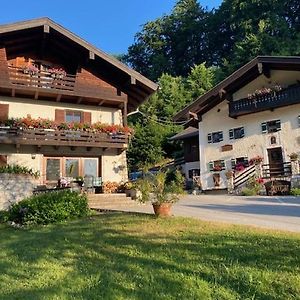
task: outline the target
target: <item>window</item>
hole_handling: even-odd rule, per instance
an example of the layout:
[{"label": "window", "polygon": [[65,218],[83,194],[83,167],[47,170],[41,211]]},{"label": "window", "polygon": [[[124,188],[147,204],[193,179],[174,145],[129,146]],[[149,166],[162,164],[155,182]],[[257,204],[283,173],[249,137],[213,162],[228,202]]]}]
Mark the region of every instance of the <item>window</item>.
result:
[{"label": "window", "polygon": [[65,122],[70,123],[74,123],[74,122],[78,123],[82,122],[82,113],[79,111],[75,111],[67,110],[65,114]]},{"label": "window", "polygon": [[262,132],[263,133],[273,133],[281,130],[281,124],[280,120],[275,120],[271,121],[265,122],[261,124]]},{"label": "window", "polygon": [[223,160],[216,160],[218,161],[213,161],[209,163],[209,171],[220,171],[225,170],[225,161]]},{"label": "window", "polygon": [[191,179],[195,176],[200,176],[200,169],[192,169],[188,171],[189,175],[189,179]]},{"label": "window", "polygon": [[61,174],[60,169],[60,159],[53,158],[50,158],[46,159],[46,180],[49,181],[57,181],[60,177]]},{"label": "window", "polygon": [[231,159],[231,166],[233,170],[241,171],[243,169],[248,167],[249,165],[248,157],[239,157],[237,158]]},{"label": "window", "polygon": [[208,134],[208,143],[217,143],[223,141],[223,132],[221,131],[217,132],[215,132]]},{"label": "window", "polygon": [[244,137],[245,136],[244,127],[240,127],[238,128],[230,129],[229,132],[229,139],[240,139]]}]

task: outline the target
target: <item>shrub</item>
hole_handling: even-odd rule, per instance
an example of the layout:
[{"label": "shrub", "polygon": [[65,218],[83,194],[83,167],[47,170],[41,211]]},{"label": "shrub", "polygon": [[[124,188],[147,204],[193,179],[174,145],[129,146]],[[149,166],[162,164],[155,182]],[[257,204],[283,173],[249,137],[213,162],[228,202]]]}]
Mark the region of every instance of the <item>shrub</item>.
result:
[{"label": "shrub", "polygon": [[292,188],[290,192],[291,195],[296,196],[300,196],[300,188]]},{"label": "shrub", "polygon": [[83,217],[87,215],[89,211],[87,199],[86,195],[82,195],[71,191],[60,191],[58,192],[54,192],[36,195],[27,198],[12,206],[9,211],[9,220],[19,224],[29,225],[30,224],[49,224],[74,218]]},{"label": "shrub", "polygon": [[9,212],[7,211],[0,211],[0,223],[6,223],[9,219]]},{"label": "shrub", "polygon": [[256,196],[257,194],[257,190],[253,188],[249,188],[245,187],[241,190],[241,195],[244,196]]},{"label": "shrub", "polygon": [[38,171],[36,172],[31,168],[25,167],[27,166],[22,166],[15,164],[13,165],[9,165],[1,166],[0,169],[0,173],[16,174],[29,175],[34,177],[37,178],[41,175],[40,174]]}]

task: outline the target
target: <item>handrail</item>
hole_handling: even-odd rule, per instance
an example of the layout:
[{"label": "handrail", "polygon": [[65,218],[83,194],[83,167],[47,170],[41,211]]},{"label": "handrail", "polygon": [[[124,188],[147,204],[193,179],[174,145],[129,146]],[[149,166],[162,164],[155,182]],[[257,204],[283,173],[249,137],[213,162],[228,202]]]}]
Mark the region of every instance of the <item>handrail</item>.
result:
[{"label": "handrail", "polygon": [[61,74],[56,74],[45,71],[38,71],[33,74],[26,73],[23,68],[8,66],[10,80],[13,85],[26,86],[34,87],[39,88],[43,88],[61,90],[73,91],[75,86],[76,75],[66,74],[67,75]]},{"label": "handrail", "polygon": [[12,144],[35,145],[74,146],[96,147],[111,148],[124,148],[127,143],[128,145],[128,136],[122,133],[112,134],[111,135],[106,133],[84,131],[66,130],[37,129],[26,129],[16,128],[0,127],[0,142],[3,144]]},{"label": "handrail", "polygon": [[257,96],[251,99],[247,98],[244,98],[230,102],[229,105],[229,117],[235,117],[255,112],[260,111],[266,110],[271,108],[275,108],[287,105],[296,104],[300,102],[300,84],[292,86],[277,92],[274,92],[263,95]]},{"label": "handrail", "polygon": [[247,181],[252,177],[255,175],[255,169],[256,171],[255,165],[252,165],[248,167],[244,169],[245,170],[239,173],[235,176],[234,177],[234,186],[235,188],[241,185]]}]

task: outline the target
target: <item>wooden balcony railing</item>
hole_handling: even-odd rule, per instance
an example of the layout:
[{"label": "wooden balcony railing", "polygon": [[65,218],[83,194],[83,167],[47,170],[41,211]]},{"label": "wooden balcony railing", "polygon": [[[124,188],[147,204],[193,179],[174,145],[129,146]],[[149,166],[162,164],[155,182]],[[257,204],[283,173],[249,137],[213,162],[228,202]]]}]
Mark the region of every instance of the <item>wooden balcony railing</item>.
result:
[{"label": "wooden balcony railing", "polygon": [[52,89],[60,91],[74,91],[75,83],[76,76],[67,74],[68,75],[55,75],[51,73],[43,71],[39,71],[31,74],[22,68],[14,67],[9,66],[9,74],[10,82],[14,85],[25,87],[37,88]]},{"label": "wooden balcony railing", "polygon": [[263,178],[274,178],[285,177],[289,177],[292,175],[291,164],[290,162],[286,162],[282,163],[278,163],[268,164],[262,165],[262,168]]},{"label": "wooden balcony railing", "polygon": [[0,127],[0,144],[26,145],[45,146],[65,146],[78,147],[101,148],[109,148],[126,149],[128,142],[128,136],[124,134],[114,134],[110,135],[106,133],[96,133],[84,131],[61,130],[39,129],[24,129],[16,128]]},{"label": "wooden balcony railing", "polygon": [[252,99],[244,98],[239,100],[233,101],[229,103],[229,116],[234,118],[239,116],[257,112],[260,111],[267,110],[289,105],[300,103],[300,85],[295,85],[275,93],[265,94],[267,95],[258,96]]}]

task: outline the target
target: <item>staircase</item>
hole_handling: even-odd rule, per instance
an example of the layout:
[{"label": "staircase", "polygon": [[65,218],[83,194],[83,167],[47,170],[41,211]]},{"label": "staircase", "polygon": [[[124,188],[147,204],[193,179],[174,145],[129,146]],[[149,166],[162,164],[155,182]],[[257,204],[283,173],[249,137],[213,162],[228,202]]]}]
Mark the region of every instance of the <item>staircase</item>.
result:
[{"label": "staircase", "polygon": [[248,180],[254,176],[255,176],[256,172],[256,170],[255,165],[252,165],[246,168],[241,172],[237,174],[234,178],[234,188],[235,190],[241,187],[245,184],[246,184]]},{"label": "staircase", "polygon": [[91,209],[104,210],[112,210],[121,211],[125,208],[132,207],[136,205],[137,203],[125,194],[117,193],[119,194],[89,194],[88,197],[88,202],[89,206]]}]

